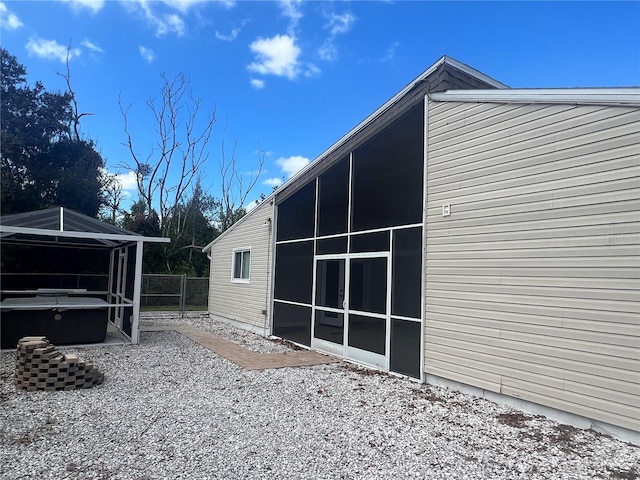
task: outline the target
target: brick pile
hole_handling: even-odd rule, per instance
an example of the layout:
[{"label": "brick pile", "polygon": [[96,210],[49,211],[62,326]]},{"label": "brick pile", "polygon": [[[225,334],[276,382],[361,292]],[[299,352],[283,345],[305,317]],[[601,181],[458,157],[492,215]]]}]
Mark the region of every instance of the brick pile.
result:
[{"label": "brick pile", "polygon": [[17,355],[14,382],[17,387],[31,391],[42,390],[46,391],[69,390],[88,388],[103,382],[104,375],[90,364],[81,359],[77,355],[60,353],[55,346],[50,344],[46,337],[25,337],[20,339],[17,348]]}]

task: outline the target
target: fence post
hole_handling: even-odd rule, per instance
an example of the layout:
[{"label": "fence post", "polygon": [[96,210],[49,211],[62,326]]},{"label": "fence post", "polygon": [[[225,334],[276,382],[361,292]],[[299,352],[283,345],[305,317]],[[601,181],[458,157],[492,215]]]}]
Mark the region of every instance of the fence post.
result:
[{"label": "fence post", "polygon": [[182,274],[181,279],[181,293],[180,300],[181,318],[184,318],[184,314],[186,302],[186,288],[187,278],[186,274]]}]

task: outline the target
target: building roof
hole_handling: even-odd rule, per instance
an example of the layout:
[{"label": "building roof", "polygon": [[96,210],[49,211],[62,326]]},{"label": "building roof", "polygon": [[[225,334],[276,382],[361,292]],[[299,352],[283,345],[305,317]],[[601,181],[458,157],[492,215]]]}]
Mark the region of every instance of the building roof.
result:
[{"label": "building roof", "polygon": [[10,215],[0,216],[0,241],[16,243],[50,243],[54,241],[58,244],[111,247],[125,243],[140,241],[149,242],[170,242],[169,238],[153,237],[146,237],[115,226],[62,207],[55,207],[47,209]]}]

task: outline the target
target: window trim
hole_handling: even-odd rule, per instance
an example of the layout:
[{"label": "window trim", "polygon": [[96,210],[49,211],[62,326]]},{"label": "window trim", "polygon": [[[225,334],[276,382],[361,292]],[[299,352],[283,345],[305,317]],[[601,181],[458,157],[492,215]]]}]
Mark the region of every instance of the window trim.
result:
[{"label": "window trim", "polygon": [[[234,248],[232,252],[231,279],[231,283],[250,283],[251,277],[251,247],[242,247],[238,248]],[[236,263],[236,253],[249,253],[249,257],[248,278],[235,277]],[[242,276],[243,266],[241,262],[240,271]],[[241,258],[244,259],[244,255],[241,255]]]}]

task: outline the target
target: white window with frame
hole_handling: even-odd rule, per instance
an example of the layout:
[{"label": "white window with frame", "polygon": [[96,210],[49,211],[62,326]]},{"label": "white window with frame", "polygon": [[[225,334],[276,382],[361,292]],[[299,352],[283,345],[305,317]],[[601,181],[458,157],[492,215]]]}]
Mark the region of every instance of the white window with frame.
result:
[{"label": "white window with frame", "polygon": [[233,254],[232,277],[232,282],[249,283],[250,279],[251,248],[240,248],[238,249],[234,249]]}]

